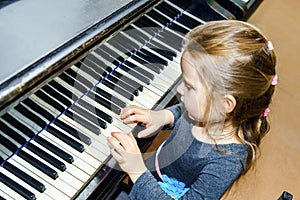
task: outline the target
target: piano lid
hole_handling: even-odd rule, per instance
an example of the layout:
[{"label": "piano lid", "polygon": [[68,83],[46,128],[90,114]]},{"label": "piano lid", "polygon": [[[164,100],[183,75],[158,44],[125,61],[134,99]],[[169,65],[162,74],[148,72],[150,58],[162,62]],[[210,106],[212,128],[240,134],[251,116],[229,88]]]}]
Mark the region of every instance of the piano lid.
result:
[{"label": "piano lid", "polygon": [[[100,32],[112,24],[111,18],[115,21],[119,20],[140,5],[147,1],[115,0],[114,1],[108,0],[29,0],[25,1],[16,1],[1,8],[0,13],[0,104],[9,96],[12,91],[19,91],[24,89],[24,83],[38,76],[49,67]],[[89,35],[82,36],[82,33],[96,26],[95,30],[90,30]],[[64,47],[63,54],[59,48],[68,42],[70,43],[68,47]],[[56,49],[55,57],[48,55]],[[69,42],[76,37],[76,41]],[[37,63],[44,57],[44,61]],[[77,40],[80,35],[80,41]]]}]

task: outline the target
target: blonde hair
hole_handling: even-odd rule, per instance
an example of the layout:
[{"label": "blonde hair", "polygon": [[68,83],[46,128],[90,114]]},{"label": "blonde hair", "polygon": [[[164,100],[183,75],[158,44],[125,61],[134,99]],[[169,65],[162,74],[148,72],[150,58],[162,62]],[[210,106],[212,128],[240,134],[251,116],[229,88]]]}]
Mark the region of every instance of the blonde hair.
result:
[{"label": "blonde hair", "polygon": [[[245,22],[233,20],[223,20],[219,21],[213,21],[197,27],[187,34],[186,40],[184,46],[185,52],[189,52],[194,59],[195,66],[208,92],[208,106],[206,114],[207,123],[214,114],[223,115],[225,122],[229,122],[235,129],[235,133],[241,141],[249,146],[248,157],[245,172],[251,167],[257,156],[258,147],[263,137],[269,130],[270,126],[268,120],[263,114],[265,109],[269,107],[274,90],[274,86],[271,83],[273,78],[276,73],[275,69],[276,59],[274,51],[268,47],[268,41],[256,27]],[[231,113],[222,113],[220,110],[216,100],[227,94],[234,96],[236,100],[236,105],[234,109]]]}]

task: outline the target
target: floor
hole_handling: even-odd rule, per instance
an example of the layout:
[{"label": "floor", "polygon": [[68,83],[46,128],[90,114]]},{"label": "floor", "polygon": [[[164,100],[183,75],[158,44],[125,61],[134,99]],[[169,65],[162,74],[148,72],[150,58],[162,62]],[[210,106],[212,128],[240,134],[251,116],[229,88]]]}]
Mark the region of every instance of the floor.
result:
[{"label": "floor", "polygon": [[[299,27],[300,15],[299,9],[300,3],[298,0],[264,0],[248,21],[257,26],[267,35],[274,45],[277,56],[277,73],[279,77],[277,88],[272,104],[270,107],[271,111],[269,115],[271,123],[271,129],[269,133],[263,140],[261,146],[261,155],[254,168],[238,181],[223,198],[225,200],[239,199],[244,200],[277,200],[285,190],[293,195],[293,200],[300,199],[300,136],[299,132],[300,128],[300,121],[298,115],[300,115],[300,69],[298,56],[300,47],[300,25]],[[156,141],[150,151],[157,147]]]},{"label": "floor", "polygon": [[255,169],[251,171],[234,186],[226,199],[261,200],[277,200],[284,190],[292,194],[295,200],[300,199],[300,124],[300,94],[299,90],[300,86],[300,65],[299,61],[300,37],[300,28],[299,24],[300,20],[300,2],[297,0],[264,0],[248,21],[259,27],[268,37],[273,42],[275,50],[277,54],[277,72],[279,79],[277,89],[271,106],[270,107],[271,111],[269,115],[271,123],[271,129],[268,135],[264,139],[261,146],[261,156],[257,163]]}]

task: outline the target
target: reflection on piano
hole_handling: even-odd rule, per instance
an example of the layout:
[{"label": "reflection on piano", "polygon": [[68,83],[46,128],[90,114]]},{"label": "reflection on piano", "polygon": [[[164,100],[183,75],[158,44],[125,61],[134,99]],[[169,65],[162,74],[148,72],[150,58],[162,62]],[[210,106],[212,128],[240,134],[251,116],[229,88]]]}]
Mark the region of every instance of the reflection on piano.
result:
[{"label": "reflection on piano", "polygon": [[[122,108],[129,104],[135,104],[146,108],[159,109],[164,107],[174,98],[176,87],[180,82],[181,78],[179,65],[184,35],[194,27],[204,23],[209,20],[226,19],[241,19],[245,17],[247,6],[241,7],[227,7],[236,1],[242,5],[241,1],[233,0],[223,7],[215,1],[208,0],[196,1],[164,0],[166,1],[132,1],[87,29],[54,51],[46,55],[31,65],[18,71],[8,79],[1,81],[0,94],[1,99],[0,124],[0,199],[107,199],[111,197],[118,185],[125,176],[123,172],[113,169],[114,162],[110,155],[109,149],[106,143],[106,137],[112,131],[130,132],[139,128],[121,123],[118,116]],[[139,141],[141,149],[145,151],[151,142],[151,138]],[[75,42],[76,48],[69,50]],[[237,8],[241,9],[238,13]]]}]

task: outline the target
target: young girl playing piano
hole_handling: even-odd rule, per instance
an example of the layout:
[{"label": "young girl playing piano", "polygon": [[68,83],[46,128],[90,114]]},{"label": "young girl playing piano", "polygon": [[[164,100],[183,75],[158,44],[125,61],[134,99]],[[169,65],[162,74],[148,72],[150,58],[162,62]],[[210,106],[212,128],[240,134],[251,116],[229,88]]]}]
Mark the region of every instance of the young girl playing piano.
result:
[{"label": "young girl playing piano", "polygon": [[153,156],[144,162],[142,156],[135,139],[131,133],[127,134],[115,132],[108,138],[111,148],[111,154],[116,159],[120,166],[130,177],[134,185],[129,195],[130,199],[202,199],[220,199],[225,192],[233,183],[237,179],[249,169],[255,160],[261,139],[269,130],[269,125],[267,117],[271,100],[277,80],[275,68],[275,56],[272,44],[260,32],[256,27],[244,22],[227,20],[210,22],[195,28],[188,34],[184,46],[184,50],[181,60],[181,68],[184,82],[179,86],[178,91],[181,95],[181,103],[163,110],[153,111],[135,106],[129,106],[123,109],[120,116],[125,124],[143,122],[147,128],[139,133],[137,137],[145,137],[165,126],[172,126],[174,130]]}]

